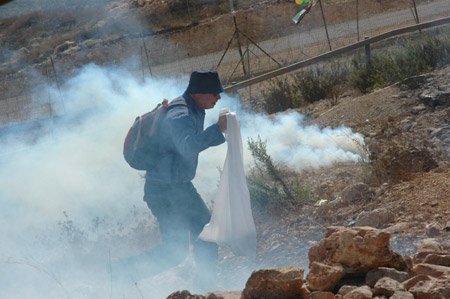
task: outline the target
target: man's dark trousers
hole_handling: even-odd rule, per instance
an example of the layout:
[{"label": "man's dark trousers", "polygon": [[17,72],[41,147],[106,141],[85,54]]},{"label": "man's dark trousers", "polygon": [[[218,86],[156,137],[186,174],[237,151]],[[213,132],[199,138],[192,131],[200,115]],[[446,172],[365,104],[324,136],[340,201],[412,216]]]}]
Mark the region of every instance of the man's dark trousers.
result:
[{"label": "man's dark trousers", "polygon": [[166,184],[154,182],[147,180],[145,185],[144,200],[158,221],[162,240],[160,244],[147,253],[148,258],[153,259],[156,263],[154,265],[156,272],[163,271],[180,263],[186,258],[189,252],[189,247],[190,241],[192,241],[197,275],[196,279],[202,280],[202,276],[210,279],[216,277],[216,270],[218,255],[218,246],[214,243],[208,242],[198,239],[198,236],[209,221],[211,216],[209,211],[202,199],[191,182],[175,184]]}]

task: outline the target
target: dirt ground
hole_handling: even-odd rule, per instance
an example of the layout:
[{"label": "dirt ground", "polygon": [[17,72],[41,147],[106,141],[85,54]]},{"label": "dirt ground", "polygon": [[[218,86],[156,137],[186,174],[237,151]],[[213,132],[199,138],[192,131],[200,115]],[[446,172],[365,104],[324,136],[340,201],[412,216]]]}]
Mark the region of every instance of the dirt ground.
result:
[{"label": "dirt ground", "polygon": [[[273,231],[279,232],[277,242],[286,247],[275,249],[285,254],[286,259],[298,264],[293,253],[298,246],[319,239],[325,227],[331,225],[347,226],[361,213],[383,208],[393,213],[393,219],[384,223],[380,223],[377,227],[392,232],[391,243],[401,254],[413,254],[422,240],[429,237],[438,238],[446,247],[450,246],[449,228],[444,229],[450,220],[450,140],[434,140],[432,132],[438,128],[449,128],[450,118],[449,98],[442,107],[427,107],[422,105],[417,95],[423,92],[424,84],[412,91],[405,84],[401,83],[367,94],[358,96],[346,96],[340,99],[338,105],[331,107],[327,101],[321,101],[311,111],[311,123],[324,127],[349,126],[354,131],[364,135],[368,149],[372,157],[378,155],[378,159],[392,147],[421,149],[428,152],[435,163],[431,170],[424,168],[418,170],[407,166],[421,163],[408,156],[403,164],[395,164],[394,157],[388,162],[401,170],[398,178],[383,176],[377,179],[368,169],[376,170],[378,161],[350,163],[340,163],[331,168],[306,171],[300,175],[302,182],[309,184],[319,199],[328,200],[329,204],[318,206],[308,206],[283,216],[278,223],[279,227],[272,227]],[[271,255],[273,248],[273,239],[264,239],[265,231],[270,230],[264,221],[259,221],[257,226],[259,231],[259,249],[261,253],[261,260]],[[450,66],[423,77],[429,84],[441,89],[448,88]],[[366,196],[362,196],[352,201],[337,205],[331,203],[335,200],[346,196],[345,189],[356,184],[363,184],[367,186]],[[439,227],[434,231],[433,226]]]},{"label": "dirt ground", "polygon": [[[366,149],[372,161],[337,163],[334,167],[303,171],[300,175],[301,183],[309,186],[317,200],[327,200],[326,204],[318,206],[306,206],[285,211],[273,218],[263,215],[255,215],[258,243],[256,264],[258,268],[296,266],[308,269],[307,253],[311,245],[323,238],[326,226],[351,226],[360,214],[380,209],[387,211],[389,218],[382,221],[371,219],[376,227],[391,232],[391,246],[402,255],[414,255],[423,240],[427,238],[436,238],[445,248],[450,249],[450,107],[450,98],[446,98],[442,105],[434,107],[423,104],[425,94],[434,89],[449,92],[450,70],[449,66],[435,72],[407,80],[365,95],[349,91],[333,107],[325,100],[319,102],[307,111],[310,116],[309,123],[324,127],[348,126],[365,137]],[[223,250],[220,271],[224,287],[246,266],[244,261]],[[444,138],[435,132],[447,132]],[[354,186],[366,187],[355,191]],[[415,153],[428,153],[419,155]]]}]

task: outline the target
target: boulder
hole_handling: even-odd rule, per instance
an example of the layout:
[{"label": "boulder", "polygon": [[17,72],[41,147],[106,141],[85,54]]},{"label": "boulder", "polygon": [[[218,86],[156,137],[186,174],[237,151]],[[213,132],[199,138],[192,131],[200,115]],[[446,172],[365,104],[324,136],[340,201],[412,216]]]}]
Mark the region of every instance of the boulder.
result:
[{"label": "boulder", "polygon": [[426,235],[429,237],[434,237],[439,235],[443,229],[443,227],[437,222],[433,222],[426,225]]},{"label": "boulder", "polygon": [[337,294],[338,295],[344,296],[346,294],[356,289],[357,287],[358,286],[348,285],[343,285],[339,290]]},{"label": "boulder", "polygon": [[432,154],[426,149],[418,149],[414,147],[406,147],[397,145],[393,145],[375,158],[373,161],[373,173],[381,182],[398,182],[411,180],[413,177],[413,173],[427,172],[439,166],[438,164],[433,158]]},{"label": "boulder", "polygon": [[372,291],[371,291],[370,287],[366,286],[361,286],[363,287],[359,287],[349,292],[343,296],[343,299],[371,299],[373,295]]},{"label": "boulder", "polygon": [[387,277],[382,277],[384,278],[379,279],[377,283],[375,284],[374,289],[374,294],[379,295],[383,295],[389,297],[393,295],[396,291],[404,291],[406,290],[403,285],[402,285],[397,281],[391,278]]},{"label": "boulder", "polygon": [[417,275],[403,282],[402,283],[406,290],[408,290],[419,282],[421,281],[430,280],[431,278],[431,277],[427,275],[424,275],[420,274],[422,275]]},{"label": "boulder", "polygon": [[381,267],[377,269],[367,272],[366,277],[366,284],[370,286],[370,287],[374,287],[378,280],[384,277],[388,277],[395,280],[399,282],[402,282],[410,278],[410,275],[406,272],[397,270],[392,268]]},{"label": "boulder", "polygon": [[414,299],[414,295],[412,293],[405,291],[395,291],[394,294],[388,299]]},{"label": "boulder", "polygon": [[437,279],[435,278],[429,280],[421,281],[409,289],[409,293],[410,292],[418,299],[437,299],[450,298],[450,276],[446,276]]},{"label": "boulder", "polygon": [[395,217],[394,213],[385,208],[380,208],[372,211],[367,211],[369,212],[364,211],[359,214],[356,219],[355,226],[368,226],[377,228],[394,221]]},{"label": "boulder", "polygon": [[412,274],[415,275],[423,274],[424,275],[428,275],[432,277],[436,277],[437,278],[443,276],[449,276],[450,274],[450,267],[443,266],[430,264],[426,264],[422,263],[423,264],[418,264],[414,266],[411,270]]},{"label": "boulder", "polygon": [[441,255],[437,254],[431,254],[427,255],[423,262],[429,264],[441,265],[442,266],[450,267],[450,254],[446,255],[445,254]]},{"label": "boulder", "polygon": [[430,107],[444,106],[444,107],[449,105],[450,93],[450,92],[441,91],[436,89],[427,89],[419,95],[420,100],[426,105]]},{"label": "boulder", "polygon": [[331,291],[334,287],[346,273],[343,267],[339,264],[331,266],[321,263],[317,262],[313,262],[310,267],[308,275],[306,276],[306,280],[310,289],[316,291]]},{"label": "boulder", "polygon": [[327,292],[315,291],[316,292],[312,292],[307,298],[308,299],[335,299],[335,295],[331,292]]},{"label": "boulder", "polygon": [[248,280],[242,294],[242,299],[259,298],[265,297],[274,298],[289,298],[300,297],[308,295],[307,290],[303,286],[303,279],[304,269],[290,266],[285,268],[263,269],[254,271]]},{"label": "boulder", "polygon": [[429,238],[423,240],[421,245],[418,249],[416,254],[415,254],[413,258],[415,264],[420,263],[424,261],[426,257],[430,254],[445,254],[447,253],[439,242],[434,239]]},{"label": "boulder", "polygon": [[364,201],[373,197],[373,193],[370,190],[369,186],[363,183],[359,183],[345,188],[342,193],[342,201],[345,203],[349,203],[357,201]]},{"label": "boulder", "polygon": [[[201,295],[192,295],[189,291],[185,290],[181,291],[177,291],[169,295],[166,299],[206,299],[206,297]],[[214,299],[215,298],[211,298],[207,297],[210,299]]]},{"label": "boulder", "polygon": [[342,227],[332,227],[327,228],[325,238],[311,247],[308,253],[310,264],[310,268],[313,262],[318,262],[326,264],[341,264],[344,268],[347,274],[362,275],[371,270],[381,267],[387,267],[402,270],[406,269],[406,263],[400,255],[392,250],[389,244],[390,234],[374,228],[368,227],[354,227],[350,228]]},{"label": "boulder", "polygon": [[221,298],[232,299],[240,299],[241,297],[241,293],[243,293],[239,290],[235,290],[233,291],[216,291],[209,293],[205,294],[206,298],[207,299]]}]

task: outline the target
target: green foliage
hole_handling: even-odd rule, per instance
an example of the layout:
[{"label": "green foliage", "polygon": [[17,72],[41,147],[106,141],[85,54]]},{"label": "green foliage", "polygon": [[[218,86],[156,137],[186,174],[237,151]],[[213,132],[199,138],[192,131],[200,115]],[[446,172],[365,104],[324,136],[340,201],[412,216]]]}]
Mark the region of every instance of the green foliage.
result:
[{"label": "green foliage", "polygon": [[381,50],[372,55],[369,62],[365,56],[358,55],[352,59],[349,66],[334,62],[324,66],[302,72],[290,77],[282,79],[274,79],[266,92],[263,92],[263,108],[268,113],[280,112],[292,108],[297,108],[324,99],[328,99],[331,105],[336,105],[344,86],[352,86],[365,93],[377,88],[386,86],[413,76],[428,72],[436,68],[450,63],[450,29],[440,29],[427,34],[423,33],[415,38],[402,38],[398,46]]},{"label": "green foliage", "polygon": [[297,74],[296,87],[300,90],[303,100],[308,103],[313,103],[322,99],[335,99],[339,94],[340,89],[339,86],[345,83],[345,79],[347,75],[347,70],[338,63],[333,63],[327,67],[319,67],[315,69],[315,71],[310,70]]},{"label": "green foliage", "polygon": [[371,57],[370,63],[366,64],[366,57],[357,57],[352,60],[354,70],[349,80],[353,86],[365,93],[377,88],[386,86],[402,80],[406,78],[428,72],[436,68],[444,65],[450,63],[450,46],[449,29],[438,32],[427,34],[423,34],[417,39],[409,39],[398,49],[380,52]]},{"label": "green foliage", "polygon": [[263,92],[263,108],[268,113],[274,113],[286,110],[292,108],[297,108],[310,103],[323,99],[330,99],[330,104],[336,104],[339,95],[342,89],[341,86],[345,83],[345,79],[347,75],[347,69],[334,62],[328,68],[324,67],[318,68],[314,70],[308,70],[292,76],[288,78],[278,79],[271,80],[268,91]]},{"label": "green foliage", "polygon": [[298,89],[295,84],[290,84],[287,78],[280,79],[276,78],[273,80],[269,81],[269,85],[268,91],[262,91],[263,97],[263,109],[269,114],[287,110],[287,109],[292,108],[299,107],[301,102],[301,97],[300,97]]},{"label": "green foliage", "polygon": [[266,142],[263,142],[259,136],[256,141],[249,139],[248,145],[252,155],[255,160],[255,167],[251,169],[250,173],[247,177],[247,179],[252,205],[262,210],[286,209],[294,205],[300,206],[306,203],[310,200],[310,191],[299,183],[295,173],[279,165],[275,165],[266,149]]}]

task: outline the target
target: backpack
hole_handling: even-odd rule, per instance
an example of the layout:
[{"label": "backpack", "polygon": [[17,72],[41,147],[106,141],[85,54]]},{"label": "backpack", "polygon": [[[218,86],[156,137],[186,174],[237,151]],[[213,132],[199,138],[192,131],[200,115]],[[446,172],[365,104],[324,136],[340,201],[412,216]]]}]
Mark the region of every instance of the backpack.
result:
[{"label": "backpack", "polygon": [[187,106],[186,102],[181,96],[169,104],[167,99],[164,99],[162,103],[158,104],[153,110],[137,117],[128,132],[124,141],[123,154],[126,161],[132,168],[139,170],[148,170],[154,167],[157,161],[159,161],[160,155],[158,147],[158,131],[160,123],[169,108],[174,106],[181,105]]}]

